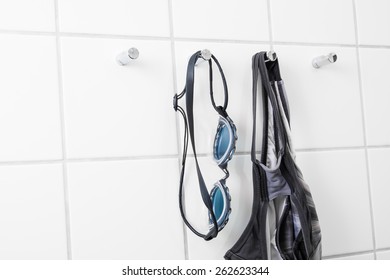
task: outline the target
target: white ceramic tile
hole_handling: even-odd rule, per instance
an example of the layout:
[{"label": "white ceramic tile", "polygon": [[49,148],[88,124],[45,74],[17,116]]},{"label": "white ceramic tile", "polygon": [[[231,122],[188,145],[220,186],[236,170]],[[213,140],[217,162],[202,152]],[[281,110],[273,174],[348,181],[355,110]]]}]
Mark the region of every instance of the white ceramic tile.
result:
[{"label": "white ceramic tile", "polygon": [[[250,156],[239,156],[235,155],[229,165],[230,176],[226,183],[229,189],[232,198],[231,203],[232,212],[228,223],[222,231],[218,234],[217,238],[207,242],[194,234],[187,228],[189,259],[222,259],[225,254],[235,243],[241,235],[247,224],[251,215],[253,191],[251,169],[251,163]],[[203,233],[208,233],[208,212],[201,199],[199,191],[193,158],[188,158],[188,164],[186,168],[185,191],[185,203],[187,216],[191,223],[199,230]],[[223,172],[212,162],[211,158],[200,158],[200,165],[202,173],[210,191],[214,183],[223,178]]]},{"label": "white ceramic tile", "polygon": [[56,60],[56,49],[55,38],[50,37],[9,35],[0,35],[0,73],[1,77],[0,88],[0,129],[1,133],[0,142],[0,161],[55,159],[61,158],[61,140],[58,85],[57,77],[58,71]]},{"label": "white ceramic tile", "polygon": [[358,32],[359,44],[385,45],[390,45],[390,19],[388,15],[390,11],[390,2],[387,0],[355,0],[356,4]]},{"label": "white ceramic tile", "polygon": [[374,254],[372,253],[370,253],[368,254],[353,255],[349,256],[334,258],[331,259],[333,260],[374,260]]},{"label": "white ceramic tile", "polygon": [[148,160],[82,163],[73,163],[68,165],[72,251],[73,259],[184,259],[183,229],[178,206],[178,178],[177,159],[166,159],[164,160]]},{"label": "white ceramic tile", "polygon": [[169,8],[167,0],[145,0],[141,1],[135,0],[110,0],[103,1],[85,0],[81,1],[77,0],[59,0],[59,8],[60,30],[64,32],[90,33],[128,35],[151,36],[169,36]]},{"label": "white ceramic tile", "polygon": [[[2,0],[0,3],[0,29],[11,30],[47,31],[55,31],[55,17],[54,0],[36,0],[32,1],[28,0]],[[27,50],[29,53],[28,46],[24,46]]]},{"label": "white ceramic tile", "polygon": [[192,1],[172,0],[173,17],[174,33],[175,37],[197,38],[220,39],[243,40],[254,40],[269,41],[267,9],[267,0],[249,0],[245,1],[229,0],[218,0],[210,1],[204,0]]},{"label": "white ceramic tile", "polygon": [[380,260],[390,260],[390,251],[379,251],[381,252],[376,252],[377,259]]},{"label": "white ceramic tile", "polygon": [[388,159],[390,155],[390,149],[369,149],[369,160],[372,200],[374,218],[376,241],[377,248],[386,248],[390,247],[390,223],[389,218],[390,206],[387,199],[390,194],[390,190],[388,180],[388,176],[390,165]]},{"label": "white ceramic tile", "polygon": [[0,166],[0,224],[1,228],[0,233],[0,259],[67,259],[64,202],[64,195],[62,171],[62,164],[53,164],[51,165],[17,166]]},{"label": "white ceramic tile", "polygon": [[[357,67],[356,51],[354,48],[286,46],[276,45],[275,50],[278,55],[280,62],[281,75],[284,80],[291,108],[291,118],[293,139],[295,140],[295,148],[346,147],[363,145],[363,131]],[[335,51],[338,56],[337,62],[318,69],[312,68],[312,58]]]},{"label": "white ceramic tile", "polygon": [[[252,85],[251,62],[252,56],[257,52],[264,50],[268,50],[270,46],[247,44],[228,44],[199,42],[193,43],[181,42],[176,44],[176,59],[177,87],[180,92],[184,87],[188,61],[191,55],[196,51],[207,48],[212,52],[219,61],[224,72],[227,82],[229,97],[229,101],[227,111],[237,128],[238,139],[237,144],[237,151],[250,151],[252,131]],[[196,146],[198,153],[211,153],[219,115],[214,109],[211,102],[209,92],[209,80],[208,63],[203,62],[196,67],[194,101],[194,115]],[[218,69],[215,64],[213,69],[214,81],[214,96],[218,106],[223,104],[223,87]],[[185,108],[185,96],[178,103]],[[183,122],[180,116],[180,122],[183,135]],[[230,55],[233,53],[240,53],[240,56]],[[191,152],[192,148],[188,150]]]},{"label": "white ceramic tile", "polygon": [[390,49],[372,49],[360,48],[361,71],[362,75],[362,86],[365,105],[367,138],[367,144],[372,145],[385,145],[390,144],[390,130],[379,124],[385,123],[390,117],[390,113],[389,109],[390,103],[390,89],[387,84],[388,76],[388,66],[390,63]]},{"label": "white ceramic tile", "polygon": [[332,43],[355,44],[355,35],[353,9],[352,1],[326,0],[296,0],[292,1],[286,0],[270,0],[271,8],[271,12],[273,39],[276,41],[293,42],[320,43]]},{"label": "white ceramic tile", "polygon": [[370,213],[369,203],[368,194],[369,196],[364,150],[351,150],[349,151],[305,152],[298,153],[297,158],[305,179],[310,186],[319,217],[322,232],[323,248],[323,256],[329,256],[341,254],[372,250],[373,246]]},{"label": "white ceramic tile", "polygon": [[[153,41],[141,41],[106,39],[65,38],[62,42],[64,88],[68,157],[136,156],[141,155],[167,155],[177,153],[176,128],[175,112],[172,107],[172,99],[174,94],[173,83],[171,52],[169,42]],[[116,55],[134,46],[138,48],[140,53],[139,58],[126,66],[119,66],[115,60]]]}]

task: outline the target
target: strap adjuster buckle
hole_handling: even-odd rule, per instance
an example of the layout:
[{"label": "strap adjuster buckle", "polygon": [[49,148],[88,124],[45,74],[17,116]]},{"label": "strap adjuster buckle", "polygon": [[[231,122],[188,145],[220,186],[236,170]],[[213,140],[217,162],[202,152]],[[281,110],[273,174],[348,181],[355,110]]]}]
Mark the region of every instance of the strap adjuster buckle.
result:
[{"label": "strap adjuster buckle", "polygon": [[176,93],[173,98],[173,107],[176,112],[178,108],[178,96]]}]

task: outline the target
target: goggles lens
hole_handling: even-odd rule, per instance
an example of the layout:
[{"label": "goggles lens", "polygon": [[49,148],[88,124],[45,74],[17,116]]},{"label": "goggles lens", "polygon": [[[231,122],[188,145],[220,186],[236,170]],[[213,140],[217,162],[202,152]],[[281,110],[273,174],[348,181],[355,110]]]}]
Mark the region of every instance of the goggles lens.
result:
[{"label": "goggles lens", "polygon": [[217,188],[214,193],[211,199],[212,199],[213,205],[213,209],[215,216],[217,220],[217,222],[220,218],[222,216],[225,204],[222,192],[221,192],[220,188]]},{"label": "goggles lens", "polygon": [[[219,182],[215,184],[213,189],[211,191],[210,195],[213,206],[213,210],[215,217],[216,218],[219,230],[220,230],[224,227],[227,222],[229,218],[230,210],[230,195],[227,187],[223,185],[221,181],[219,181]],[[211,215],[209,215],[210,221],[210,227],[214,226],[211,219]]]},{"label": "goggles lens", "polygon": [[219,160],[224,156],[229,148],[229,145],[231,141],[231,139],[228,126],[224,123],[220,125],[219,129],[217,132],[215,147],[215,157],[218,161]]},{"label": "goggles lens", "polygon": [[214,142],[214,150],[213,152],[215,161],[219,164],[218,165],[226,163],[229,160],[235,149],[235,143],[237,138],[236,136],[235,127],[233,123],[224,118],[220,117],[218,126]]}]

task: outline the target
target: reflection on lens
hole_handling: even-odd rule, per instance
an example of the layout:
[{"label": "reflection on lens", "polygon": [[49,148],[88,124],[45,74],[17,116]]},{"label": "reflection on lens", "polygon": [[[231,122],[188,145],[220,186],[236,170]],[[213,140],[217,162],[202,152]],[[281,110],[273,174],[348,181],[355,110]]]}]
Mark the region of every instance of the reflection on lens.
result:
[{"label": "reflection on lens", "polygon": [[219,220],[223,213],[224,207],[224,198],[220,188],[218,187],[217,187],[214,192],[212,198],[213,206],[213,210],[217,221]]},{"label": "reflection on lens", "polygon": [[230,138],[229,131],[228,127],[224,124],[221,125],[216,137],[215,149],[215,156],[217,160],[221,159],[225,154],[229,147]]}]

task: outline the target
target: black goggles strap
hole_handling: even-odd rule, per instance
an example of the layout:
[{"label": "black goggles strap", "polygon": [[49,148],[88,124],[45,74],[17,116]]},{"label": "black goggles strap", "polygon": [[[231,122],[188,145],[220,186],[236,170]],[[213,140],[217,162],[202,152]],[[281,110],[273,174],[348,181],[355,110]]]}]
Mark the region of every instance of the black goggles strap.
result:
[{"label": "black goggles strap", "polygon": [[[210,96],[212,104],[215,110],[221,115],[225,117],[227,117],[226,108],[227,110],[228,102],[228,90],[225,76],[221,66],[219,62],[214,55],[212,55],[210,61],[209,59],[209,71],[210,91]],[[217,66],[220,73],[223,85],[224,93],[224,102],[223,106],[216,106],[214,98],[213,87],[213,79],[212,62],[211,60],[213,60]]]},{"label": "black goggles strap", "polygon": [[[213,205],[198,163],[197,155],[195,146],[194,125],[193,103],[194,95],[194,89],[195,67],[196,61],[201,58],[201,52],[199,51],[192,55],[188,63],[186,81],[186,86],[182,92],[174,97],[174,109],[180,112],[183,117],[185,127],[183,152],[182,159],[182,168],[180,176],[179,197],[179,206],[182,218],[185,223],[192,232],[200,237],[204,238],[206,240],[210,240],[214,238],[218,235],[218,224],[213,209]],[[190,139],[193,151],[195,162],[199,186],[200,191],[203,202],[210,214],[213,225],[208,234],[203,234],[197,231],[189,222],[186,217],[183,206],[183,188],[185,168],[188,146],[188,139]],[[226,80],[221,67],[217,59],[213,55],[209,62],[210,97],[214,109],[221,115],[225,117],[227,116],[226,110],[228,103],[228,94]],[[222,78],[224,90],[224,96],[225,98],[223,106],[216,106],[213,94],[213,83],[212,60],[216,63]],[[186,93],[186,105],[187,113],[177,104],[177,100],[183,97]]]}]

